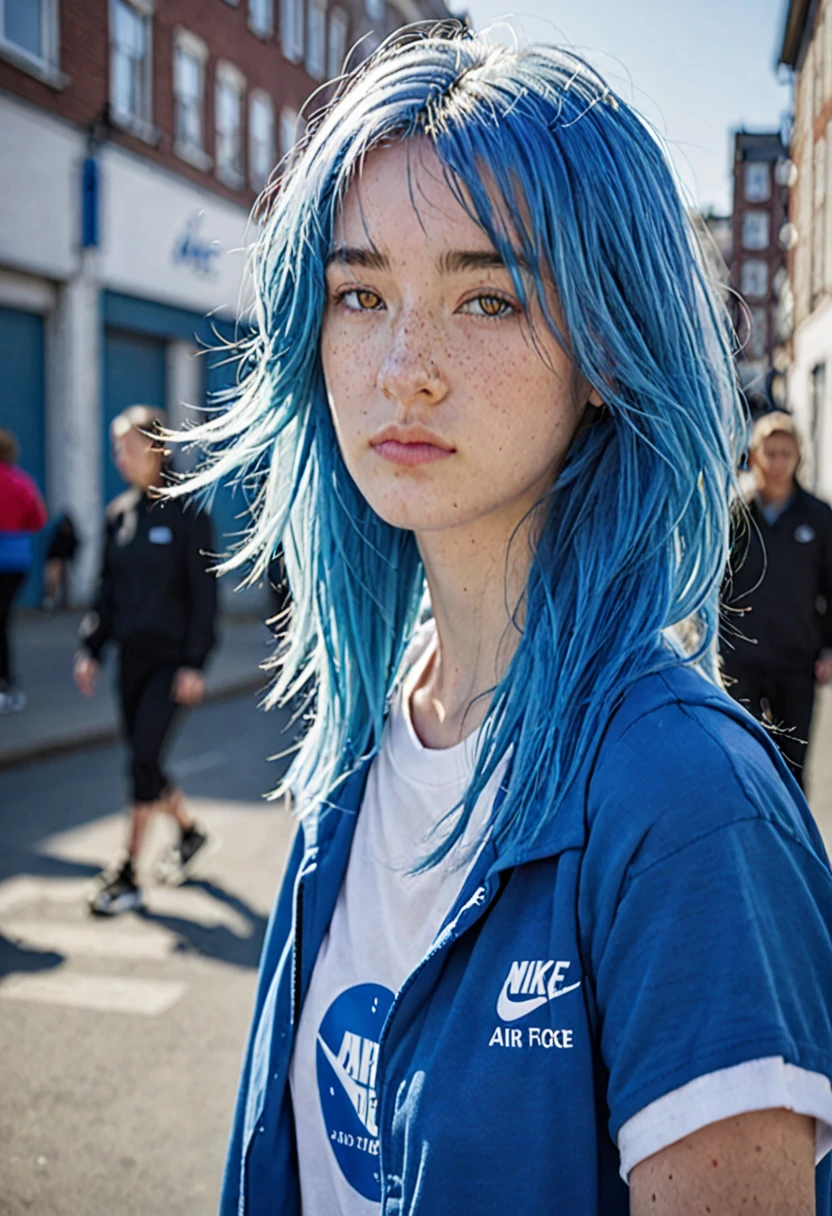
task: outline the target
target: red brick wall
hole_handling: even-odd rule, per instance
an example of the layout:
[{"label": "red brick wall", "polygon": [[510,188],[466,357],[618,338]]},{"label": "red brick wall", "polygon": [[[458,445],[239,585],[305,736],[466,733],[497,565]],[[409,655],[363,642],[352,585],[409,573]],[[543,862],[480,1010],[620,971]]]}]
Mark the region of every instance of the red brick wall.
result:
[{"label": "red brick wall", "polygon": [[[248,188],[236,191],[223,185],[211,171],[203,172],[173,154],[173,60],[174,30],[179,24],[203,39],[209,49],[205,83],[205,113],[206,151],[213,157],[214,87],[217,59],[231,60],[245,76],[248,89],[258,88],[267,91],[275,100],[275,139],[279,138],[279,110],[287,105],[296,110],[317,85],[300,66],[289,63],[283,58],[277,33],[264,40],[254,35],[248,27],[248,0],[233,7],[221,0],[158,0],[153,20],[152,123],[161,133],[158,144],[154,146],[114,127],[109,139],[177,173],[238,202],[250,204],[254,196]],[[60,70],[69,80],[62,90],[51,87],[0,59],[0,88],[87,128],[102,113],[109,97],[109,0],[60,0]],[[244,146],[247,157],[247,107],[243,106]],[[279,0],[275,0],[275,28],[279,21]],[[355,4],[341,0],[348,12]]]},{"label": "red brick wall", "polygon": [[81,125],[86,125],[100,112],[107,99],[108,65],[108,0],[60,0],[60,45],[59,68],[70,79],[63,89],[57,90],[39,81],[5,61],[0,61],[0,88]]}]

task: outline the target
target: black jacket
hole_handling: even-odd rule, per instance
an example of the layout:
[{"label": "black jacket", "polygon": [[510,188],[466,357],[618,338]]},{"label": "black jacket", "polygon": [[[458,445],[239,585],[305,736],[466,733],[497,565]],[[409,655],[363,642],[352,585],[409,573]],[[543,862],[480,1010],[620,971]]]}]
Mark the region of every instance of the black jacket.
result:
[{"label": "black jacket", "polygon": [[199,669],[203,666],[215,642],[217,591],[216,577],[208,570],[215,545],[210,517],[177,499],[161,502],[131,489],[114,500],[107,508],[101,577],[96,602],[81,624],[81,644],[94,659],[111,639],[123,648],[145,658]]},{"label": "black jacket", "polygon": [[737,511],[732,539],[731,559],[722,597],[721,649],[727,666],[732,660],[759,667],[786,670],[809,670],[822,649],[832,646],[832,511],[828,505],[799,487],[795,497],[772,526],[768,524],[756,498],[748,505],[748,515]]}]

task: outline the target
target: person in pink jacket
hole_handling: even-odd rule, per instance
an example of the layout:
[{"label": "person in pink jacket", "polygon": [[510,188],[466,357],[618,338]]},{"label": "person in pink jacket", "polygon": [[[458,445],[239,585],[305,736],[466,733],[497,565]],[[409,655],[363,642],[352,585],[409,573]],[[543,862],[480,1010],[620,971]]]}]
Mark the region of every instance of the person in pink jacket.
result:
[{"label": "person in pink jacket", "polygon": [[13,602],[25,582],[33,561],[31,535],[44,527],[48,517],[44,503],[34,480],[16,464],[20,451],[15,436],[8,430],[0,429],[0,713],[20,711],[25,705],[25,695],[16,685],[11,661],[9,632]]}]

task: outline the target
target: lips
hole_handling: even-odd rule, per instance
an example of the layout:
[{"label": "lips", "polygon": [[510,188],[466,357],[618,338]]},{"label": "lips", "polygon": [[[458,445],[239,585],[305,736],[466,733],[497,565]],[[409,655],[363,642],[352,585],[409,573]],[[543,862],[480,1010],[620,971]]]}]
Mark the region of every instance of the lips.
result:
[{"label": "lips", "polygon": [[405,466],[412,467],[441,460],[453,454],[456,449],[451,445],[425,428],[418,426],[409,428],[393,427],[386,427],[370,440],[371,446],[376,454],[386,461]]}]

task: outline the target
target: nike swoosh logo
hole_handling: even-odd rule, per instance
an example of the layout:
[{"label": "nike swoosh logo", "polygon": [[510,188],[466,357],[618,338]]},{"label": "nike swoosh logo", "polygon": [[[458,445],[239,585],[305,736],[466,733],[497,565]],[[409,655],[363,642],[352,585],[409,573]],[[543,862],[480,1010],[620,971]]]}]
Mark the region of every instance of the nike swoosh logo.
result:
[{"label": "nike swoosh logo", "polygon": [[508,983],[508,978],[500,993],[497,1003],[497,1012],[500,1019],[507,1022],[515,1021],[525,1016],[548,1002],[576,989],[580,986],[581,980],[575,983],[558,990],[550,997],[546,995],[533,997],[517,1000],[510,998],[507,991]]},{"label": "nike swoosh logo", "polygon": [[319,1033],[317,1041],[358,1116],[362,1123],[371,1135],[378,1136],[378,1130],[369,1126],[366,1118],[362,1118],[360,1112],[362,1105],[366,1105],[367,1088],[358,1084],[347,1073]]}]

